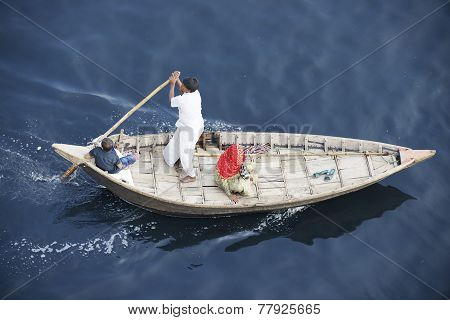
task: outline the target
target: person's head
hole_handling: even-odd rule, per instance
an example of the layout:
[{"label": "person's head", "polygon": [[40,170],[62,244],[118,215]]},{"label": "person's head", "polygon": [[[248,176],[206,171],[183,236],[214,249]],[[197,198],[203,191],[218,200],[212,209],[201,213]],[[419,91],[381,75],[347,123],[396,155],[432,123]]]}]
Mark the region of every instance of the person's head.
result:
[{"label": "person's head", "polygon": [[104,151],[111,151],[109,150],[113,149],[114,144],[112,140],[109,138],[104,138],[101,143],[101,146]]},{"label": "person's head", "polygon": [[199,87],[199,82],[197,78],[193,77],[187,77],[189,78],[185,78],[182,80],[182,84],[180,89],[183,93],[190,92],[195,92]]}]

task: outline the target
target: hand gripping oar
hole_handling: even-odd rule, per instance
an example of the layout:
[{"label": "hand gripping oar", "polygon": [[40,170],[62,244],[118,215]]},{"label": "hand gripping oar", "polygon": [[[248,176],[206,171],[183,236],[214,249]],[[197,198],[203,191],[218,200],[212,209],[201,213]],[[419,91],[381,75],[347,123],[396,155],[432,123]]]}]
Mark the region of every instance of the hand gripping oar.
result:
[{"label": "hand gripping oar", "polygon": [[[164,82],[155,89],[147,96],[140,102],[135,106],[126,114],[115,124],[101,136],[96,140],[100,140],[106,137],[107,137],[116,129],[127,119],[150,99],[165,87],[169,83],[169,79]],[[73,164],[61,177],[61,179],[66,179],[77,169],[78,165],[79,164]]]}]

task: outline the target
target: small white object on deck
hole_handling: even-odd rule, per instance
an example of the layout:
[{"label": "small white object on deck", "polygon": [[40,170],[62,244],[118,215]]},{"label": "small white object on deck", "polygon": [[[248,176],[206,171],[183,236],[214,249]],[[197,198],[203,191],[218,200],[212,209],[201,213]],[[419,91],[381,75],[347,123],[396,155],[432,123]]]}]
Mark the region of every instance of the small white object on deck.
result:
[{"label": "small white object on deck", "polygon": [[[113,174],[109,174],[120,181],[124,182],[134,187],[135,186],[134,183],[130,168],[125,168],[127,169],[123,169],[117,173]],[[123,155],[119,150],[115,149],[114,149],[119,158],[123,157]],[[137,163],[136,163],[131,166],[136,166],[139,164]]]}]

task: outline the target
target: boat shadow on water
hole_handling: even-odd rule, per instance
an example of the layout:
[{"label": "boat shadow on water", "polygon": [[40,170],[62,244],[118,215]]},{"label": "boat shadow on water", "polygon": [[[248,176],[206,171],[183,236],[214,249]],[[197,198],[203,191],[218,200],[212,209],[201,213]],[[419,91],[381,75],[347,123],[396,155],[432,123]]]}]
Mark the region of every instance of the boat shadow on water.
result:
[{"label": "boat shadow on water", "polygon": [[60,222],[69,220],[80,227],[102,223],[108,225],[116,225],[126,230],[129,238],[139,242],[149,242],[153,243],[162,250],[168,251],[193,246],[207,240],[222,240],[226,244],[225,251],[230,252],[253,246],[270,239],[282,237],[311,246],[315,239],[336,238],[348,232],[353,231],[366,220],[380,217],[385,213],[396,209],[406,201],[415,198],[394,187],[376,184],[357,192],[316,204],[312,206],[282,210],[276,212],[246,215],[223,218],[207,218],[187,219],[164,216],[136,208],[120,200],[105,190],[81,204],[69,205],[56,219]]}]

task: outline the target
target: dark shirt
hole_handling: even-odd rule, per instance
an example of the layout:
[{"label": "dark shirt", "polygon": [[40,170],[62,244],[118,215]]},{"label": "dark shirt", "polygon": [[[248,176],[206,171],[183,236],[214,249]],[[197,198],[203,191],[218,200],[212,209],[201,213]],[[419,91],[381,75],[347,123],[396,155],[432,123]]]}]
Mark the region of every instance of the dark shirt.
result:
[{"label": "dark shirt", "polygon": [[118,157],[116,152],[115,152],[114,148],[109,151],[105,151],[100,147],[96,147],[89,152],[90,155],[95,158],[95,163],[97,167],[109,173],[116,173],[120,171],[120,170],[116,165],[119,160],[119,157]]}]

